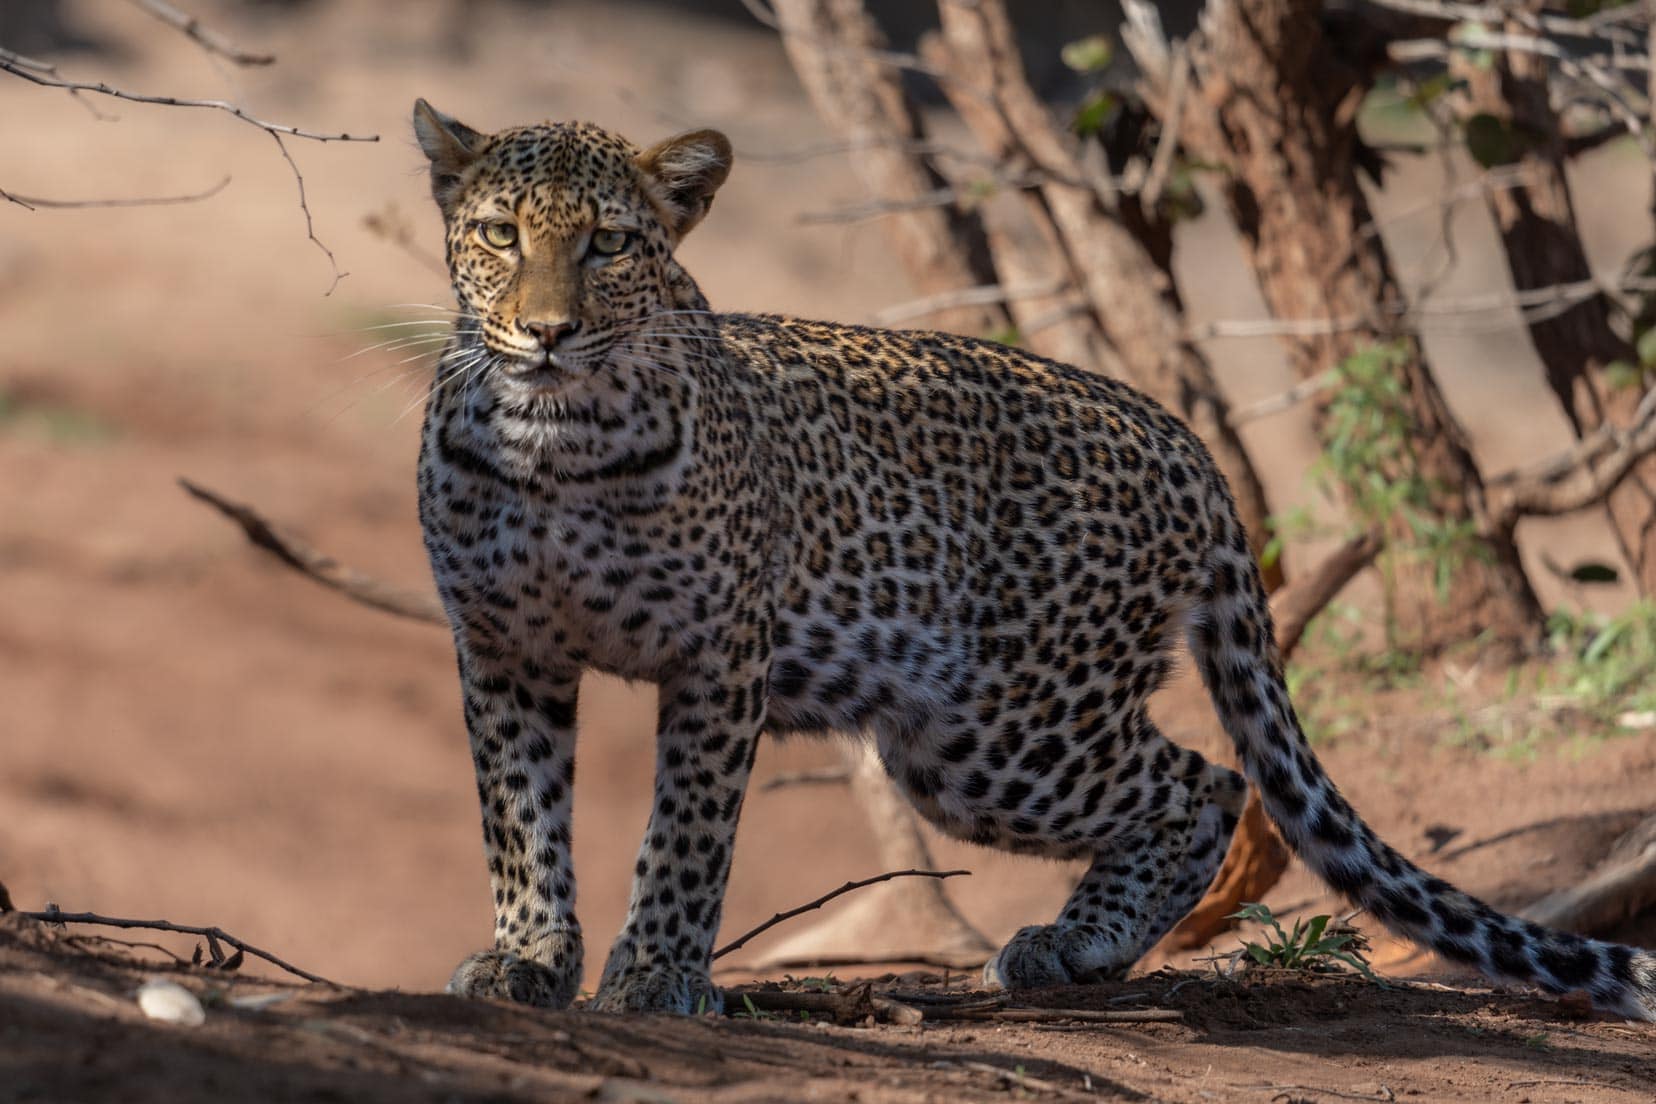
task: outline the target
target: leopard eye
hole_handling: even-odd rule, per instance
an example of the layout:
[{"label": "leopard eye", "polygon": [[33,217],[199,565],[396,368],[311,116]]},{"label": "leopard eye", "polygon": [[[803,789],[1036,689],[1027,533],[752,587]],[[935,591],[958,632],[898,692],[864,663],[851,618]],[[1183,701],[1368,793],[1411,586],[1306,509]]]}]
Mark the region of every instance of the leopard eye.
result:
[{"label": "leopard eye", "polygon": [[518,240],[518,230],[513,224],[501,222],[484,222],[479,225],[478,232],[482,240],[491,247],[504,250],[514,247]]},{"label": "leopard eye", "polygon": [[622,253],[629,243],[631,235],[624,231],[609,229],[599,229],[594,232],[591,239],[591,251],[599,255],[612,256]]}]

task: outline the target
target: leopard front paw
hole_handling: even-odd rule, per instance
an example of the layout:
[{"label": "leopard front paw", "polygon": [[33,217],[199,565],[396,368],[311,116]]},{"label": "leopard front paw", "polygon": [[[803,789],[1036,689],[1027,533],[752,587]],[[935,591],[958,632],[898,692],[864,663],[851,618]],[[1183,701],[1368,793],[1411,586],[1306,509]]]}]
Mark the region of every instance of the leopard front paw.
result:
[{"label": "leopard front paw", "polygon": [[577,994],[580,980],[580,955],[550,966],[510,951],[486,950],[469,955],[455,970],[446,988],[447,993],[465,997],[502,999],[541,1008],[566,1009]]},{"label": "leopard front paw", "polygon": [[586,1007],[599,1012],[661,1012],[681,1014],[698,1014],[723,1011],[722,993],[713,983],[706,967],[698,968],[659,959],[640,959],[630,945],[618,944],[607,964],[596,995]]}]

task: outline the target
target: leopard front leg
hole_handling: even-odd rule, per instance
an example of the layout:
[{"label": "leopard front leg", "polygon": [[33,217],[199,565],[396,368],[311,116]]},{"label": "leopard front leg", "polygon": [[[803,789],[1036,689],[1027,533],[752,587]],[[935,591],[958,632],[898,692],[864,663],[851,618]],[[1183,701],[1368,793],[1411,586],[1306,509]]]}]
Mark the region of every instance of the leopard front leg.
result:
[{"label": "leopard front leg", "polygon": [[470,955],[454,972],[447,991],[462,996],[501,998],[548,1008],[567,1008],[579,989],[583,962],[582,936],[574,910],[575,885],[571,852],[571,815],[578,671],[550,672],[529,661],[513,662],[481,658],[462,647],[459,655],[465,715],[476,772],[486,855],[494,900],[495,924],[493,948]]},{"label": "leopard front leg", "polygon": [[752,661],[739,665],[703,666],[681,674],[661,684],[657,771],[653,809],[638,859],[628,914],[608,957],[592,1008],[602,1011],[665,1011],[683,1013],[720,1009],[720,997],[710,978],[712,947],[719,925],[736,828],[765,713],[766,675],[763,665]]}]

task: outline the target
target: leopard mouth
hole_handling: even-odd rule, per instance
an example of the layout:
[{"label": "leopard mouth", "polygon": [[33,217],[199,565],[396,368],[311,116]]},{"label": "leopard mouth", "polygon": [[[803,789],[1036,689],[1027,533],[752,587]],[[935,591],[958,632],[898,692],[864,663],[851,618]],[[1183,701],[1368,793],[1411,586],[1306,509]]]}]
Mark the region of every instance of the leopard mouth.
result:
[{"label": "leopard mouth", "polygon": [[569,355],[541,349],[532,351],[508,350],[499,355],[498,368],[501,374],[512,383],[539,391],[559,388],[574,380],[579,374]]}]

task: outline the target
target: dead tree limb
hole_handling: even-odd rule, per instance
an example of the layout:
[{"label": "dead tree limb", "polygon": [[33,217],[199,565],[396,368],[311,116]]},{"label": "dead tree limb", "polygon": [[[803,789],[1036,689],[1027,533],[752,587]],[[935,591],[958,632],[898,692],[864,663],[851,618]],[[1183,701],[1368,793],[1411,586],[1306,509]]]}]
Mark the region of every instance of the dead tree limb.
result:
[{"label": "dead tree limb", "polygon": [[1296,576],[1272,596],[1270,602],[1279,652],[1283,663],[1295,651],[1307,626],[1358,572],[1371,565],[1383,547],[1383,539],[1378,532],[1371,531],[1354,536],[1325,558],[1309,573]]},{"label": "dead tree limb", "polygon": [[227,499],[184,478],[178,478],[179,485],[189,494],[212,507],[236,523],[250,542],[270,553],[302,575],[359,603],[422,623],[447,626],[449,620],[435,597],[403,590],[342,564],[299,538],[278,528],[250,507]]},{"label": "dead tree limb", "polygon": [[1580,884],[1552,894],[1523,910],[1521,916],[1546,926],[1591,935],[1606,931],[1656,906],[1656,815],[1643,821],[1619,840],[1601,864]]},{"label": "dead tree limb", "polygon": [[943,879],[970,874],[970,870],[960,869],[941,871],[911,869],[887,872],[870,878],[847,882],[838,888],[816,899],[798,907],[779,913],[713,952],[712,958],[716,960],[741,948],[754,938],[773,927],[794,917],[819,908],[837,897],[861,888],[899,878],[916,877]]},{"label": "dead tree limb", "polygon": [[198,936],[207,939],[214,966],[226,966],[230,960],[219,947],[219,943],[228,944],[241,953],[261,959],[282,970],[310,982],[341,989],[349,988],[293,965],[274,955],[236,937],[216,926],[181,925],[165,920],[140,920],[105,916],[89,912],[68,913],[52,906],[43,911],[12,911],[7,914],[51,925],[84,924],[129,929],[151,930]]},{"label": "dead tree limb", "polygon": [[1514,477],[1497,488],[1492,523],[1508,531],[1525,516],[1551,516],[1581,510],[1600,503],[1647,458],[1656,454],[1656,388],[1650,389],[1635,410],[1632,422],[1626,427],[1604,424],[1553,461],[1543,462],[1532,475]]}]

